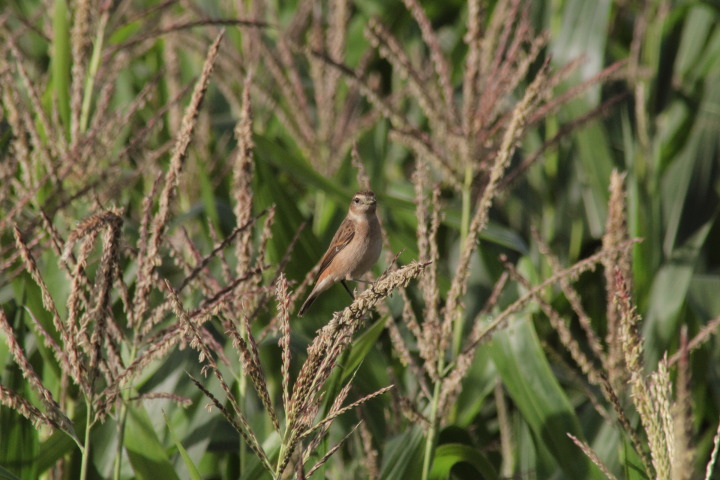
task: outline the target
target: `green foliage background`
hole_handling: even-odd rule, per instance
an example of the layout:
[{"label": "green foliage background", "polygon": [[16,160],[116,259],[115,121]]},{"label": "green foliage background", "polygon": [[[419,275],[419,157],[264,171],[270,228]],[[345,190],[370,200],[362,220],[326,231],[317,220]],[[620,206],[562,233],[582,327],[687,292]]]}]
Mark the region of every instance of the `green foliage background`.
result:
[{"label": "green foliage background", "polygon": [[[595,84],[527,130],[512,161],[510,172],[571,123],[617,95],[624,95],[593,120],[569,131],[496,199],[472,263],[467,295],[463,299],[466,334],[504,268],[499,256],[504,253],[535,286],[553,273],[531,232],[534,227],[564,265],[571,265],[599,250],[604,233],[612,169],[626,172],[627,227],[631,238],[642,238],[632,249],[632,297],[641,318],[645,371],[653,371],[664,354],[678,352],[682,330],[691,338],[720,313],[720,225],[718,215],[720,184],[720,4],[713,1],[621,1],[551,0],[532,2],[527,11],[535,30],[547,32],[548,42],[522,85],[525,89],[545,58],[556,71],[582,56],[582,64],[556,88],[559,95],[624,59],[621,72]],[[126,212],[122,243],[136,246],[143,201],[158,173],[165,170],[181,113],[201,69],[207,48],[221,27],[226,29],[220,54],[183,169],[169,230],[171,236],[184,228],[204,255],[234,228],[231,162],[236,142],[233,135],[247,67],[243,56],[249,28],[261,28],[271,45],[301,5],[293,1],[268,5],[270,28],[218,22],[240,15],[232,2],[140,2],[116,1],[103,40],[97,66],[126,49],[130,57],[117,74],[108,112],[124,112],[149,84],[153,93],[115,133],[109,150],[97,153],[83,170],[69,172],[59,183],[45,182],[19,211],[16,183],[25,181],[21,169],[2,168],[0,214],[3,218],[0,302],[24,351],[47,387],[58,396],[62,368],[37,338],[32,317],[49,326],[51,315],[43,308],[40,291],[15,255],[13,224],[37,239],[34,256],[57,304],[64,306],[70,290],[40,222],[40,210],[56,212],[51,221],[64,236],[99,208],[120,207]],[[602,395],[580,373],[539,307],[530,304],[478,351],[455,405],[438,433],[431,478],[602,478],[602,474],[566,436],[568,431],[585,440],[617,478],[649,478],[624,431],[598,414],[592,403]],[[89,478],[109,478],[121,440],[121,478],[270,478],[218,411],[204,408],[206,400],[184,373],[200,376],[200,365],[192,349],[172,349],[133,384],[134,393],[170,392],[193,400],[187,408],[165,399],[130,402],[124,438],[117,435],[116,415],[93,427]],[[277,84],[266,84],[273,103],[253,92],[253,212],[276,206],[266,262],[278,265],[303,222],[310,221],[294,247],[284,272],[295,287],[320,258],[358,185],[350,151],[308,150],[298,143],[283,116],[293,115]],[[14,62],[21,62],[39,89],[42,108],[71,138],[71,31],[76,2],[0,0],[0,36],[16,43],[20,57],[3,45],[0,69],[23,92]],[[371,119],[353,139],[380,206],[379,214],[401,265],[417,258],[417,220],[411,177],[417,157],[390,137],[391,121],[372,113],[375,106],[360,98],[357,109]],[[386,394],[339,418],[316,454],[321,456],[352,429],[360,414],[370,431],[381,479],[420,478],[426,443],[422,427],[403,418],[395,396]],[[81,460],[77,445],[64,432],[40,430],[8,407],[0,407],[0,478],[77,478]],[[403,83],[389,62],[380,58],[363,31],[372,17],[381,19],[412,59],[428,59],[418,25],[401,2],[367,0],[350,5],[344,64],[355,70],[365,57],[378,89],[390,97],[400,91]],[[351,374],[355,399],[395,382],[398,395],[411,396],[417,389],[412,372],[402,365],[380,320],[365,327],[326,389],[329,402]],[[705,474],[720,413],[720,350],[714,334],[691,352],[689,363],[694,479]],[[467,7],[463,1],[420,2],[441,40],[457,90],[461,80]],[[455,272],[464,225],[462,196],[445,184],[441,191],[443,218],[438,237],[440,285],[445,293]],[[319,300],[307,318],[292,318],[293,361],[301,362],[315,331],[348,302],[339,285]],[[366,478],[362,440],[356,432],[313,478]],[[607,303],[601,271],[582,275],[574,284],[597,333],[605,335]],[[0,342],[0,383],[38,405],[37,395],[21,375],[5,342]],[[258,345],[272,396],[280,395],[280,351],[273,333]],[[272,451],[279,441],[255,396],[248,395],[243,406],[264,447]],[[0,126],[0,163],[11,165],[10,89],[0,85],[4,105]],[[574,333],[583,338],[572,309],[560,288],[548,288],[542,297],[568,320]],[[419,107],[406,99],[397,106],[422,129],[428,127]],[[101,94],[89,85],[88,128],[106,119],[94,116]],[[185,275],[169,260],[159,267],[160,276],[177,285]],[[77,432],[84,432],[84,408],[79,401],[68,412]],[[218,323],[210,327],[231,359],[238,356]],[[137,151],[115,161],[149,123],[152,127]],[[276,312],[269,306],[252,326],[259,335]],[[196,308],[203,295],[183,291],[185,308]],[[396,296],[388,300],[390,314],[400,321],[402,301]],[[93,186],[66,205],[60,192],[79,192],[85,184]],[[346,75],[340,75],[340,93],[350,99],[352,87]],[[157,7],[154,31],[139,13]],[[222,367],[240,390],[239,366]],[[503,457],[501,432],[512,442],[512,458]],[[311,88],[310,68],[300,59],[302,83]],[[507,305],[524,290],[517,284],[498,305]],[[162,27],[196,21],[190,28],[164,33]],[[39,161],[26,177],[42,178],[46,168]],[[123,274],[131,277],[136,267],[127,256]],[[221,397],[216,380],[207,376],[207,387]],[[634,431],[643,432],[636,414],[629,413]],[[122,312],[119,296],[113,293],[112,309]],[[329,2],[317,1],[314,8],[325,13]],[[130,43],[147,34],[141,50]],[[476,182],[468,192],[474,198],[482,189]],[[260,82],[269,77],[255,69],[252,76]],[[427,402],[418,402],[417,409],[427,417]],[[383,259],[374,271],[378,276],[388,265]],[[481,2],[490,15],[496,2]],[[220,273],[221,264],[213,261],[208,268]],[[39,125],[38,111],[29,111],[30,118]],[[303,58],[302,44],[291,54]],[[20,107],[31,104],[25,91]],[[62,460],[62,473],[50,470]]]}]

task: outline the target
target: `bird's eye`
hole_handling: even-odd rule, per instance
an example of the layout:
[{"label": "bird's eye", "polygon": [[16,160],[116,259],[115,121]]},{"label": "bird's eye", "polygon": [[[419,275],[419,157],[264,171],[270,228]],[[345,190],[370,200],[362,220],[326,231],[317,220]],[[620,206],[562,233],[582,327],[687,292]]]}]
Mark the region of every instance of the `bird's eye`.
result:
[{"label": "bird's eye", "polygon": [[353,199],[353,202],[357,204],[360,203],[359,197],[358,199],[357,197]]}]

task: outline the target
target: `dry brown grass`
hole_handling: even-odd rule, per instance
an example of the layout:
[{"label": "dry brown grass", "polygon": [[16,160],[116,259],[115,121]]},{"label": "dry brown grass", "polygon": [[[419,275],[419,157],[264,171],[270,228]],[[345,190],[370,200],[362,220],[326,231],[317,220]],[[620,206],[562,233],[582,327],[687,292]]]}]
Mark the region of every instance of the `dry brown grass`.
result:
[{"label": "dry brown grass", "polygon": [[[521,150],[530,131],[587,90],[626,74],[626,62],[617,62],[575,87],[559,91],[582,59],[557,69],[547,60],[548,34],[534,30],[528,2],[512,0],[489,7],[478,0],[469,0],[459,63],[418,0],[402,2],[419,31],[418,45],[411,46],[379,17],[369,20],[363,32],[371,48],[350,62],[348,48],[353,4],[340,0],[328,6],[303,1],[288,20],[264,1],[238,4],[237,18],[210,18],[196,7],[174,17],[172,0],[144,10],[124,3],[77,1],[71,7],[66,119],[48,74],[42,74],[23,41],[28,25],[12,32],[0,16],[0,68],[2,121],[12,132],[0,170],[1,288],[15,281],[38,299],[38,308],[19,303],[15,318],[0,308],[0,331],[27,387],[23,393],[0,384],[0,402],[45,432],[61,430],[77,443],[85,478],[91,469],[94,431],[110,417],[118,429],[112,476],[125,477],[124,437],[131,409],[145,402],[168,402],[190,409],[204,394],[273,478],[307,478],[329,465],[331,458],[355,448],[364,455],[362,467],[368,478],[381,478],[386,444],[368,414],[374,402],[384,401],[385,436],[417,429],[424,438],[422,476],[429,479],[442,429],[456,421],[455,410],[483,346],[533,304],[540,329],[546,327],[567,352],[546,346],[604,420],[615,421],[649,477],[691,479],[699,446],[694,429],[690,355],[716,333],[720,318],[709,321],[692,339],[684,329],[677,352],[650,366],[644,361],[643,319],[634,296],[631,252],[637,241],[628,233],[626,175],[614,171],[609,182],[608,214],[601,248],[570,265],[536,234],[528,257],[537,256],[543,277],[534,279],[506,256],[480,311],[467,308],[477,295],[470,278],[494,209],[501,208],[521,176],[578,129],[610,112],[625,96],[616,95],[544,137],[526,154]],[[257,171],[267,159],[258,157],[254,138],[271,118],[316,174],[332,179],[354,168],[357,186],[368,190],[376,176],[360,153],[359,140],[380,120],[389,125],[388,139],[411,155],[395,175],[407,181],[387,199],[414,203],[415,260],[408,262],[391,248],[402,226],[389,206],[382,221],[387,270],[310,336],[293,319],[295,304],[316,274],[312,269],[298,282],[286,278],[288,264],[308,249],[300,226],[281,255],[273,253],[288,212],[262,201]],[[356,371],[343,370],[354,343],[371,319],[386,327],[372,353],[387,355],[387,373],[367,390],[357,388]],[[498,377],[493,379],[492,427],[502,457],[501,476],[513,476],[515,409]],[[144,384],[186,346],[198,354],[195,398]],[[165,63],[120,109],[115,107],[117,76],[145,57]],[[235,222],[230,227],[202,213],[189,224],[178,221],[205,188],[226,200]],[[602,266],[606,319],[594,318],[577,279]],[[226,138],[210,139],[216,126],[207,96],[220,95],[233,117]],[[333,199],[319,188],[302,201],[302,215],[313,211],[316,230]],[[569,437],[609,479],[614,473],[582,437]],[[646,96],[635,44],[629,66],[637,97]],[[203,62],[195,80],[184,82],[180,63],[196,53]],[[394,82],[389,92],[372,64],[386,61]],[[106,46],[109,34],[132,24],[140,31]],[[230,47],[221,26],[241,27],[240,44]],[[711,478],[720,442],[719,427],[705,472]],[[43,370],[45,361],[59,365],[57,382]],[[51,40],[47,24],[33,34]],[[120,144],[120,132],[130,125],[133,133]],[[62,458],[51,477],[62,478]],[[647,22],[653,10],[647,7],[639,20]],[[360,422],[345,423],[351,410]],[[211,178],[202,186],[198,171]],[[66,284],[56,285],[55,269]],[[458,210],[459,222],[446,218]]]}]

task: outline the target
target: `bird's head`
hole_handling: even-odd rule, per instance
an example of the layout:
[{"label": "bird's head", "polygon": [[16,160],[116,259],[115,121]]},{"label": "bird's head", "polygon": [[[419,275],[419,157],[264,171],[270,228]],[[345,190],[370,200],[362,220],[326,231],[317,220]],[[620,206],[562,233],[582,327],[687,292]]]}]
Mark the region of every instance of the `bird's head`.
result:
[{"label": "bird's head", "polygon": [[377,203],[375,195],[372,191],[360,191],[355,194],[350,204],[350,212],[359,215],[365,215],[375,213]]}]

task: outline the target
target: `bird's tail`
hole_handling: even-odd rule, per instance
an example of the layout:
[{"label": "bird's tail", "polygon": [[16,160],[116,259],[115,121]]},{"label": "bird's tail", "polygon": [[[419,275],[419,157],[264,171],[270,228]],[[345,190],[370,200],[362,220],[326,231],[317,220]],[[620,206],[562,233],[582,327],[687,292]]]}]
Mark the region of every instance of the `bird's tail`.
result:
[{"label": "bird's tail", "polygon": [[312,292],[311,293],[301,307],[298,313],[298,317],[302,317],[306,311],[312,304],[316,299],[318,295],[318,293]]}]

